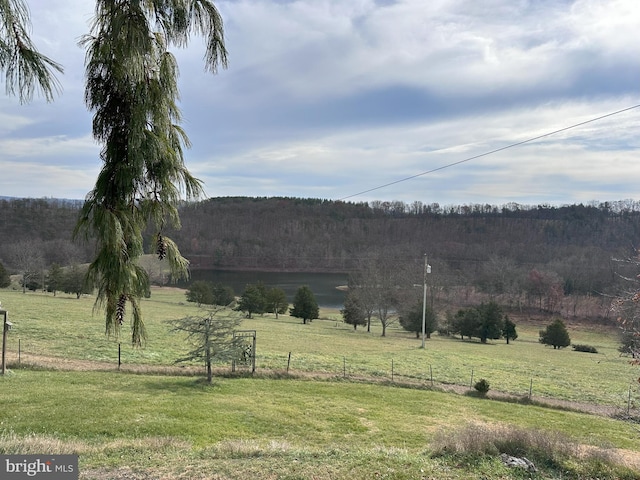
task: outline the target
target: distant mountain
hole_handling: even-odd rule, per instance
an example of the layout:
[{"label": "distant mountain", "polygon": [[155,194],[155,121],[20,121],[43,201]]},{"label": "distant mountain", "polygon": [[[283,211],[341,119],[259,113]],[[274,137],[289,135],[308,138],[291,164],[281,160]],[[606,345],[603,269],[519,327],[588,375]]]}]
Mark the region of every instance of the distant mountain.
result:
[{"label": "distant mountain", "polygon": [[18,197],[4,196],[0,196],[0,200],[5,200],[9,201],[18,200],[40,200],[51,203],[55,204],[66,203],[66,204],[73,203],[71,204],[77,203],[81,205],[84,201],[79,199],[69,199],[48,197],[44,197],[37,199],[32,198],[28,197]]},{"label": "distant mountain", "polygon": [[[615,290],[623,264],[613,260],[633,257],[640,243],[640,204],[630,200],[589,205],[547,206],[526,206],[511,204],[503,206],[479,205],[440,206],[436,204],[389,202],[355,203],[317,199],[225,197],[185,204],[180,207],[182,230],[163,232],[175,240],[194,268],[348,272],[382,256],[400,263],[413,263],[417,272],[426,252],[441,285],[475,285],[479,288],[501,291],[516,281],[525,284],[534,270],[552,276],[566,292],[599,293]],[[94,246],[73,244],[71,238],[82,201],[57,199],[1,199],[0,204],[0,261],[11,266],[10,250],[31,244],[43,254],[45,264],[90,260]],[[146,250],[152,252],[150,231]]]}]

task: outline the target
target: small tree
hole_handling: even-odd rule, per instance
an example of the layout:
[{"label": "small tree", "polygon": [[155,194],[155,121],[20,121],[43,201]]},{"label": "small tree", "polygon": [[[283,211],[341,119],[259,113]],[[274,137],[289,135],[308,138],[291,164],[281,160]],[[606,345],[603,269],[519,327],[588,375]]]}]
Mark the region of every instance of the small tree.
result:
[{"label": "small tree", "polygon": [[368,324],[367,312],[360,302],[358,296],[351,291],[345,296],[344,307],[341,311],[344,323],[354,326],[353,327],[356,331],[359,324],[363,326]]},{"label": "small tree", "polygon": [[506,339],[506,343],[509,344],[510,339],[513,340],[517,339],[518,337],[516,330],[516,324],[510,320],[508,316],[505,316],[503,329],[502,330],[502,337]]},{"label": "small tree", "polygon": [[465,336],[469,338],[474,336],[480,322],[480,314],[476,308],[459,309],[454,317],[451,326],[451,333],[460,335],[463,340]]},{"label": "small tree", "polygon": [[265,312],[265,299],[264,294],[265,290],[263,286],[258,284],[250,284],[246,286],[245,290],[239,300],[236,309],[237,311],[241,311],[246,313],[247,318],[252,318],[252,314],[255,313],[260,314]]},{"label": "small tree", "polygon": [[504,324],[502,309],[500,307],[496,302],[492,301],[486,304],[483,303],[478,309],[479,315],[479,321],[474,336],[479,337],[482,343],[486,343],[488,339],[498,339],[501,337]]},{"label": "small tree", "polygon": [[43,286],[41,280],[42,276],[41,272],[35,271],[24,271],[23,276],[21,283],[24,293],[27,289],[34,292],[42,288]]},{"label": "small tree", "polygon": [[636,333],[629,331],[623,331],[620,336],[620,341],[621,345],[619,346],[618,351],[622,354],[629,354],[635,359],[640,357],[640,336]]},{"label": "small tree", "polygon": [[217,283],[212,286],[213,302],[214,305],[223,306],[228,306],[235,301],[235,294],[232,287],[224,285],[220,283]]},{"label": "small tree", "polygon": [[474,384],[474,388],[480,396],[485,397],[488,392],[490,388],[490,386],[489,382],[485,379],[480,379],[479,381]]},{"label": "small tree", "polygon": [[[423,308],[422,303],[417,303],[410,310],[400,315],[399,322],[404,329],[410,332],[415,332],[416,338],[420,338],[422,332]],[[426,338],[431,338],[431,333],[437,329],[437,322],[436,315],[430,307],[426,306],[425,313],[425,332]]]},{"label": "small tree", "polygon": [[238,339],[233,339],[233,332],[241,321],[238,315],[225,308],[215,308],[200,316],[191,316],[170,322],[174,332],[183,332],[187,334],[186,338],[193,348],[183,358],[177,359],[175,363],[196,361],[204,362],[207,372],[207,383],[212,383],[212,363],[216,361],[220,362],[231,360],[239,355],[240,344]]},{"label": "small tree", "polygon": [[554,320],[551,324],[546,327],[546,329],[539,332],[539,342],[546,345],[552,345],[556,349],[565,347],[571,344],[570,338],[564,322],[559,318]]},{"label": "small tree", "polygon": [[277,319],[279,314],[285,314],[289,307],[288,301],[284,290],[280,288],[275,287],[266,290],[265,301],[266,311],[270,313],[274,313]]},{"label": "small tree", "polygon": [[308,319],[309,322],[319,317],[319,308],[317,302],[313,293],[308,286],[302,286],[297,291],[294,298],[293,306],[290,310],[290,314],[291,316],[303,319],[303,324],[306,324]]},{"label": "small tree", "polygon": [[64,273],[60,265],[53,263],[50,267],[46,279],[47,284],[46,286],[48,291],[53,293],[55,297],[57,291],[61,290],[63,285],[64,279]]},{"label": "small tree", "polygon": [[0,288],[5,288],[10,286],[11,282],[10,276],[8,272],[2,263],[0,263]]},{"label": "small tree", "polygon": [[75,294],[78,299],[84,294],[92,293],[92,288],[86,281],[86,269],[76,264],[66,269],[63,280],[62,290],[66,293]]},{"label": "small tree", "polygon": [[209,281],[198,280],[193,282],[187,290],[186,293],[186,297],[188,302],[196,303],[199,308],[202,304],[208,305],[214,305],[213,286]]}]

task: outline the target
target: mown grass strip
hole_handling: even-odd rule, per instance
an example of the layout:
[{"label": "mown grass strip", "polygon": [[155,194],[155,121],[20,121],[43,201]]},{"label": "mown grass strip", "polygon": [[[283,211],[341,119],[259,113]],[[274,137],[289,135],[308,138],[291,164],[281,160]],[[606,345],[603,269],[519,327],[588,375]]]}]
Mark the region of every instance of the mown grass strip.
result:
[{"label": "mown grass strip", "polygon": [[[242,478],[262,472],[259,478],[422,478],[514,478],[494,455],[463,452],[432,458],[436,437],[449,436],[471,422],[492,429],[528,429],[552,436],[559,431],[578,444],[613,447],[630,451],[640,451],[640,442],[633,424],[585,414],[480,399],[434,391],[410,389],[381,385],[287,379],[221,378],[211,387],[191,377],[152,376],[110,372],[67,372],[19,370],[0,380],[4,407],[0,412],[0,453],[79,453],[86,478]],[[608,478],[622,478],[619,470],[613,469]],[[577,462],[572,471],[580,471]]]}]

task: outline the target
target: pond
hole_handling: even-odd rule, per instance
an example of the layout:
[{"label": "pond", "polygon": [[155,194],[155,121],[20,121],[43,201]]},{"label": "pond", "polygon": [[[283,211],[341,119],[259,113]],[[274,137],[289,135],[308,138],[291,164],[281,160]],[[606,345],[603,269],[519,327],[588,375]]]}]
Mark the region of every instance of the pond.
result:
[{"label": "pond", "polygon": [[[268,287],[277,287],[284,290],[290,303],[293,302],[293,298],[299,286],[308,285],[314,294],[319,306],[323,307],[342,308],[344,303],[345,292],[336,287],[347,285],[348,274],[342,273],[280,272],[242,271],[210,270],[202,269],[191,271],[191,281],[204,280],[225,285],[232,287],[236,295],[241,295],[247,285],[261,282]],[[187,287],[186,283],[179,286]]]}]

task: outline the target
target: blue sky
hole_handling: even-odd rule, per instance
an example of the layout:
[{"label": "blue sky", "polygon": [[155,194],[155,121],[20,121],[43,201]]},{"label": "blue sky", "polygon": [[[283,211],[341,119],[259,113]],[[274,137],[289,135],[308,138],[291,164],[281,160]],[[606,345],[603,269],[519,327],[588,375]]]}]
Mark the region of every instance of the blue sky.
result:
[{"label": "blue sky", "polygon": [[[186,152],[187,167],[204,182],[207,196],[293,196],[361,201],[380,200],[449,204],[478,203],[564,204],[640,198],[640,108],[533,142],[363,194],[355,194],[640,103],[640,4],[635,0],[394,0],[221,0],[216,3],[224,19],[230,68],[213,75],[203,71],[203,40],[194,36],[188,49],[175,51],[180,67],[181,106],[192,148]],[[29,0],[33,25],[32,36],[41,51],[64,65],[63,93],[50,105],[40,98],[21,106],[16,99],[0,94],[0,196],[83,198],[92,188],[100,167],[99,146],[91,137],[91,115],[83,104],[84,51],[76,43],[88,31],[94,4],[92,0]]]}]

